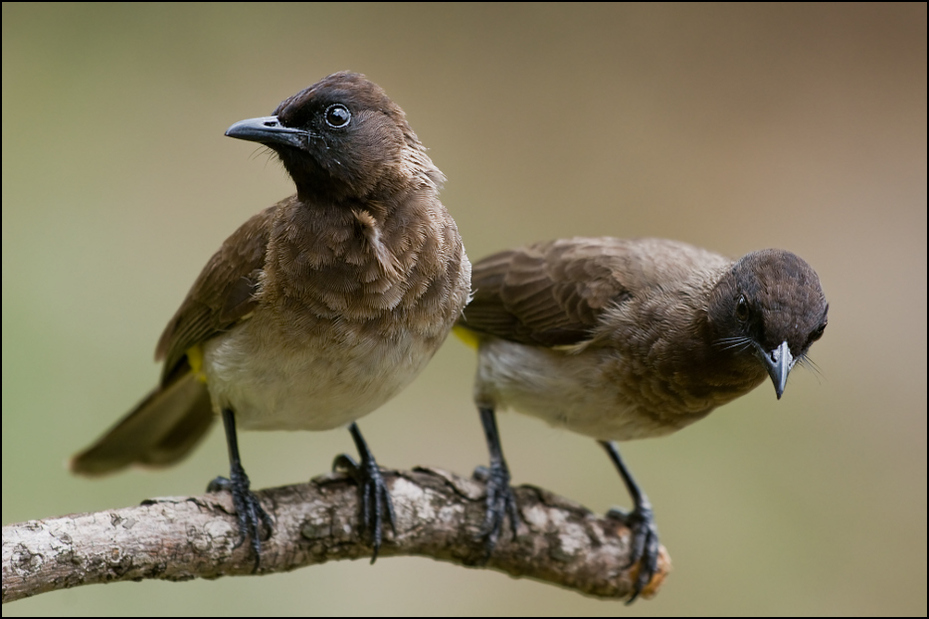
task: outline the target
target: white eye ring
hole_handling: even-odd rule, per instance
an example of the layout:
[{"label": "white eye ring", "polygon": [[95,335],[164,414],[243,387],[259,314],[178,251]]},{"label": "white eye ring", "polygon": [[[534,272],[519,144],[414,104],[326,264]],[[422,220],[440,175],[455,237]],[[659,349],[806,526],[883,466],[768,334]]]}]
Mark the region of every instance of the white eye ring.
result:
[{"label": "white eye ring", "polygon": [[350,110],[344,105],[340,103],[329,105],[324,114],[324,119],[329,126],[337,129],[346,127],[351,121],[352,116]]}]

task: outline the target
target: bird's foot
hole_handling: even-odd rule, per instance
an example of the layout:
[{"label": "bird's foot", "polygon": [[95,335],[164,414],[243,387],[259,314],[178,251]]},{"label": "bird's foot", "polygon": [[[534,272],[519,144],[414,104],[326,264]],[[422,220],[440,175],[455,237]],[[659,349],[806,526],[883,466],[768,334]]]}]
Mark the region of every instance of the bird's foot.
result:
[{"label": "bird's foot", "polygon": [[484,555],[480,563],[487,562],[502,533],[506,516],[509,515],[513,538],[517,538],[517,531],[520,520],[517,501],[510,484],[510,476],[506,466],[493,464],[489,467],[476,467],[474,476],[486,483],[486,505],[485,518],[481,528],[480,535],[484,541]]},{"label": "bird's foot", "polygon": [[250,482],[248,477],[241,466],[232,466],[230,473],[230,478],[218,477],[211,481],[207,488],[207,492],[229,491],[232,496],[239,527],[239,539],[235,546],[236,548],[242,545],[248,536],[251,540],[251,545],[255,555],[255,561],[253,572],[257,572],[260,562],[262,527],[267,531],[266,539],[271,535],[273,528],[271,519],[261,505],[259,499],[250,489]]},{"label": "bird's foot", "polygon": [[363,534],[367,533],[370,542],[373,548],[371,563],[375,563],[383,538],[383,520],[382,513],[386,513],[386,519],[395,537],[396,535],[396,517],[389,491],[379,468],[373,458],[367,459],[363,458],[360,464],[347,454],[341,454],[335,458],[332,470],[345,473],[352,477],[358,485],[361,501],[361,529]]},{"label": "bird's foot", "polygon": [[649,583],[658,570],[659,542],[658,531],[650,504],[645,500],[631,512],[627,512],[614,508],[607,512],[606,517],[619,521],[631,531],[629,561],[622,569],[626,570],[639,562],[638,573],[633,588],[633,592],[630,598],[626,603],[631,604]]}]

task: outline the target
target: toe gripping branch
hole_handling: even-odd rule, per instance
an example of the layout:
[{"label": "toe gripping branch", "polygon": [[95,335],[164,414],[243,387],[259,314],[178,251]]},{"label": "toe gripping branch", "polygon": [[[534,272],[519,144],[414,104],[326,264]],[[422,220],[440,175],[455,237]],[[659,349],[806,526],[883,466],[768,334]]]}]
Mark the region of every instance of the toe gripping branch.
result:
[{"label": "toe gripping branch", "polygon": [[628,564],[624,567],[627,569],[636,563],[640,564],[632,594],[626,604],[631,604],[648,584],[658,570],[659,544],[658,532],[651,505],[647,497],[641,490],[622,460],[616,444],[610,441],[600,441],[622,478],[633,501],[633,510],[629,513],[613,508],[606,515],[623,523],[631,532],[631,546]]},{"label": "toe gripping branch", "polygon": [[349,429],[361,458],[360,464],[345,453],[336,457],[333,463],[333,470],[346,473],[354,479],[359,487],[361,510],[361,531],[367,535],[373,548],[371,563],[376,561],[383,538],[383,522],[382,513],[386,514],[386,519],[395,537],[396,535],[396,516],[387,486],[374,457],[354,421]]},{"label": "toe gripping branch", "polygon": [[[250,481],[241,464],[238,448],[234,415],[231,410],[225,408],[222,412],[230,463],[230,478],[218,477],[211,481],[207,488],[207,492],[229,491],[232,495],[239,528],[239,539],[235,547],[242,546],[247,536],[250,540],[255,557],[253,572],[257,572],[260,564],[261,540],[269,538],[273,531],[271,518],[262,507],[258,498],[250,489]],[[262,537],[262,526],[268,534]]]},{"label": "toe gripping branch", "polygon": [[494,409],[480,406],[479,411],[490,455],[490,467],[486,474],[486,486],[487,490],[485,519],[481,529],[481,536],[484,541],[484,556],[482,562],[486,563],[498,541],[502,532],[505,519],[509,514],[513,538],[517,538],[517,531],[520,520],[516,498],[510,485],[510,475],[503,455],[499,432],[497,426]]}]

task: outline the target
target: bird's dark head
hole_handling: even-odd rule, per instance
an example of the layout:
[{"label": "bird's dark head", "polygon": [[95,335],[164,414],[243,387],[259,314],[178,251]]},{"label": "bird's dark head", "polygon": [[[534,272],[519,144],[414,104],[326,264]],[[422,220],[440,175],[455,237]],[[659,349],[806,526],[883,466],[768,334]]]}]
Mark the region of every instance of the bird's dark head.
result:
[{"label": "bird's dark head", "polygon": [[381,88],[360,74],[339,71],[283,101],[271,116],[240,121],[227,129],[226,136],[262,143],[275,151],[296,184],[299,196],[338,202],[358,200],[374,196],[386,198],[398,192],[427,187],[437,189],[445,179],[426,154],[424,148],[407,122],[404,113]]},{"label": "bird's dark head", "polygon": [[790,371],[796,363],[804,358],[813,342],[821,337],[827,324],[828,306],[818,276],[811,266],[795,254],[783,250],[769,249],[750,253],[738,260],[724,276],[711,294],[708,316],[716,338],[716,345],[722,349],[743,357],[753,356],[761,362],[773,382],[778,399],[782,395]]}]

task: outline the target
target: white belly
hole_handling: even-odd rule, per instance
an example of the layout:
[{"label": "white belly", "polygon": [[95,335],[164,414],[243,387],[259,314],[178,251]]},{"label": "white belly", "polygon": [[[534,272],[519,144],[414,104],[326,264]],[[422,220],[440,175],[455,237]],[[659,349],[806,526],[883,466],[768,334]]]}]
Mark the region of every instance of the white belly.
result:
[{"label": "white belly", "polygon": [[541,418],[550,424],[601,440],[627,440],[665,435],[679,428],[658,422],[641,411],[625,397],[613,379],[622,358],[599,351],[587,350],[577,354],[520,344],[488,337],[481,345],[475,391],[475,399],[478,405],[510,407],[520,412]]},{"label": "white belly", "polygon": [[215,409],[232,408],[239,428],[256,430],[325,430],[343,426],[374,410],[407,386],[431,358],[440,342],[428,344],[420,338],[406,332],[392,341],[374,338],[360,330],[319,329],[328,336],[313,337],[303,334],[285,338],[267,321],[257,321],[254,316],[227,333],[205,343],[203,368]]}]

